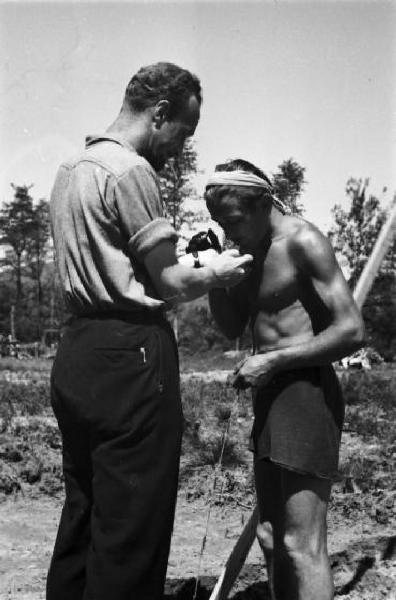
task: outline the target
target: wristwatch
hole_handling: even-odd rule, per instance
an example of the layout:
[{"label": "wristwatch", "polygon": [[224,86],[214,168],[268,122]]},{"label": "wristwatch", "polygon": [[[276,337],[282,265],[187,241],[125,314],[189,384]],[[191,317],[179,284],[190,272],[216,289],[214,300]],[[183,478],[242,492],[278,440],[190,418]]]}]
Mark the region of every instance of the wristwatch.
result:
[{"label": "wristwatch", "polygon": [[199,268],[202,266],[200,262],[199,257],[198,251],[194,251],[193,250],[192,255],[194,258],[194,262],[193,267],[195,268]]}]

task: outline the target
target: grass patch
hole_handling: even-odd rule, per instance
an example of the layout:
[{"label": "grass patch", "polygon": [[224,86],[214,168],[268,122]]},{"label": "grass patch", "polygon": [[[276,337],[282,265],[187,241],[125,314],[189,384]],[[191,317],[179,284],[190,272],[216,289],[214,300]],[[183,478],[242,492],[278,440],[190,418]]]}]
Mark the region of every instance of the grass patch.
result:
[{"label": "grass patch", "polygon": [[222,451],[223,451],[222,464],[226,466],[234,466],[245,464],[244,453],[247,444],[248,428],[250,424],[248,414],[251,410],[249,394],[242,394],[238,398],[234,389],[222,383],[214,381],[207,383],[195,378],[183,382],[181,387],[185,425],[183,441],[183,454],[189,458],[184,462],[194,466],[203,465],[215,465],[219,460]]},{"label": "grass patch", "polygon": [[18,416],[31,416],[35,415],[48,414],[50,410],[50,401],[49,384],[40,382],[20,383],[13,383],[5,381],[0,381],[0,431],[6,431],[12,419]]},{"label": "grass patch", "polygon": [[[0,378],[0,473],[0,492],[9,493],[23,487],[35,486],[43,492],[54,493],[61,489],[61,441],[50,405],[48,372],[50,361],[40,361],[39,371],[32,368],[33,361],[14,361],[16,376],[12,381]],[[246,493],[251,493],[251,456],[247,449],[252,422],[252,409],[249,391],[237,397],[235,390],[223,383],[190,377],[182,380],[181,386],[185,426],[183,441],[181,482],[184,486],[190,478],[202,481],[202,488],[206,490],[208,477],[219,460],[225,434],[227,436],[222,463],[227,472],[226,488],[231,495],[234,488],[240,495],[245,484]],[[345,429],[358,442],[345,451],[341,471],[354,479],[362,490],[395,488],[394,474],[396,451],[396,434],[394,425],[396,416],[395,392],[396,388],[396,374],[390,369],[367,372],[342,372],[341,381],[347,405]],[[209,371],[215,363],[212,358],[196,370]]]},{"label": "grass patch", "polygon": [[353,372],[344,376],[341,380],[347,407],[346,411],[345,430],[352,431],[367,441],[376,437],[389,447],[395,449],[396,433],[394,425],[396,416],[396,373],[390,371],[384,372]]},{"label": "grass patch", "polygon": [[38,358],[26,359],[20,360],[15,358],[9,357],[2,357],[0,360],[0,371],[22,372],[36,372],[49,374],[52,367],[53,361],[50,359]]},{"label": "grass patch", "polygon": [[181,349],[180,352],[180,364],[181,372],[205,372],[213,370],[233,370],[237,362],[246,356],[247,352],[240,353],[240,358],[231,354],[226,354],[221,350],[216,350],[208,351],[202,354],[194,353],[189,353]]},{"label": "grass patch", "polygon": [[391,490],[396,488],[394,477],[396,450],[396,433],[394,424],[396,419],[396,404],[395,400],[396,380],[396,374],[393,368],[382,368],[377,370],[369,371],[347,372],[342,375],[341,382],[346,403],[346,414],[344,430],[350,433],[357,439],[361,440],[361,445],[350,450],[347,445],[345,456],[341,466],[341,472],[351,477],[363,492],[370,490],[381,489]]}]

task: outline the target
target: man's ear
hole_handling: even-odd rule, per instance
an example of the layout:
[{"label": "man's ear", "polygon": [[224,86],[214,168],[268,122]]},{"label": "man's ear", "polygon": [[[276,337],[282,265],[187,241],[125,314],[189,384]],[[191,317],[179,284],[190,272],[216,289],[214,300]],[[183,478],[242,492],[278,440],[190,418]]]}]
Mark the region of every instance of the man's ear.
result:
[{"label": "man's ear", "polygon": [[160,128],[165,121],[169,120],[170,106],[169,101],[165,100],[161,100],[154,106],[153,118],[156,128]]}]

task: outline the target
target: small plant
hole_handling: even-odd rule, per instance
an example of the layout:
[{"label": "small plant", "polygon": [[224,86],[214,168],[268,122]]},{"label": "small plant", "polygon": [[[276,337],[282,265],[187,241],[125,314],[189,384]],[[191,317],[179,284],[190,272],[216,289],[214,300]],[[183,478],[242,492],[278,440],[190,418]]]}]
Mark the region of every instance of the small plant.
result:
[{"label": "small plant", "polygon": [[20,415],[37,415],[50,411],[50,396],[48,383],[32,383],[28,384],[24,383],[13,383],[5,381],[0,381],[0,417],[8,422],[13,416]]},{"label": "small plant", "polygon": [[363,371],[342,373],[341,382],[346,403],[347,406],[356,405],[360,405],[364,406],[373,405],[379,406],[385,410],[393,410],[395,405],[396,385],[396,372],[378,372],[374,371]]}]

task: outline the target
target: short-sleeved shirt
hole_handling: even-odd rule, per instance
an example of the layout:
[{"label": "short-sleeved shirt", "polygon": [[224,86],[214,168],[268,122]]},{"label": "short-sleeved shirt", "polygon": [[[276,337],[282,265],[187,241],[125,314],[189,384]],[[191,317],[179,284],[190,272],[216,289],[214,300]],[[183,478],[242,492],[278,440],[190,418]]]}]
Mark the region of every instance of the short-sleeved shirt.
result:
[{"label": "short-sleeved shirt", "polygon": [[62,164],[58,171],[51,195],[50,212],[58,268],[68,309],[75,315],[104,311],[133,311],[158,307],[157,295],[144,264],[145,255],[161,241],[170,240],[176,244],[178,234],[164,217],[164,209],[157,175],[151,165],[120,137],[105,135],[87,137],[85,150],[78,156]]}]

